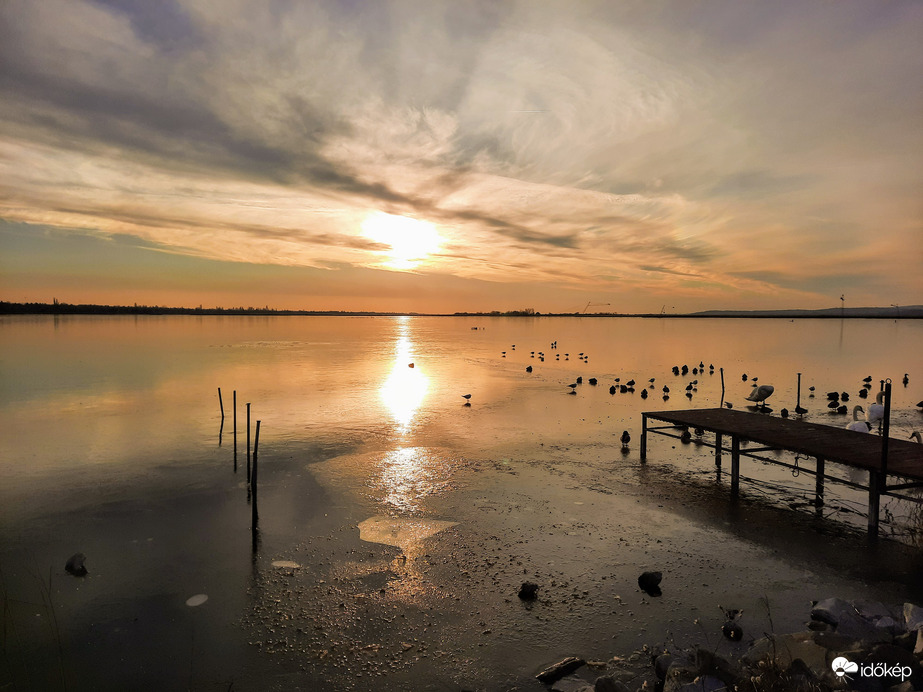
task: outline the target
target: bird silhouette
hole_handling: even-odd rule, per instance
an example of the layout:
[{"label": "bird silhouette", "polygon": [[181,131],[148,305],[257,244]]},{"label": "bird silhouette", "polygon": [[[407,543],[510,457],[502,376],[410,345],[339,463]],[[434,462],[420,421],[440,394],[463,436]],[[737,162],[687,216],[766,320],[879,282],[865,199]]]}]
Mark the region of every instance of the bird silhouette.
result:
[{"label": "bird silhouette", "polygon": [[849,423],[845,426],[847,430],[866,433],[870,432],[871,426],[867,421],[859,419],[859,413],[865,413],[862,406],[857,405],[853,407],[853,421]]},{"label": "bird silhouette", "polygon": [[903,377],[902,382],[905,387],[909,384],[909,377],[908,373],[905,373]]},{"label": "bird silhouette", "polygon": [[919,431],[914,431],[910,436],[911,439],[914,439],[919,443],[923,444],[923,437]]},{"label": "bird silhouette", "polygon": [[648,397],[647,389],[643,389],[641,392],[641,395],[640,395],[642,399],[647,399]]},{"label": "bird silhouette", "polygon": [[626,430],[624,430],[620,438],[620,441],[622,445],[623,449],[628,447],[629,443],[631,439],[629,432]]},{"label": "bird silhouette", "polygon": [[527,373],[531,373],[533,370],[532,366],[531,365],[526,367],[526,371]]},{"label": "bird silhouette", "polygon": [[750,393],[745,399],[749,401],[755,402],[761,405],[764,405],[765,400],[769,398],[774,391],[774,387],[771,385],[764,385],[754,386]]},{"label": "bird silhouette", "polygon": [[462,395],[462,398],[466,399],[464,406],[466,406],[470,407],[471,405],[470,400],[472,396],[471,394],[464,394],[466,395]]}]

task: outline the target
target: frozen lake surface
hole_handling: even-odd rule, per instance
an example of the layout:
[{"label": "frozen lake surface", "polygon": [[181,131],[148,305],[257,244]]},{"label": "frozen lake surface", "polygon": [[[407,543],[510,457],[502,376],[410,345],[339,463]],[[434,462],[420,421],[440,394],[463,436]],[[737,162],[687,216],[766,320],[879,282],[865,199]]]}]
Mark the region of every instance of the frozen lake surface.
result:
[{"label": "frozen lake surface", "polygon": [[[828,412],[826,391],[847,392],[855,404],[865,377],[894,380],[892,437],[906,437],[921,426],[920,321],[450,317],[88,317],[4,317],[0,323],[0,410],[4,423],[0,494],[0,561],[10,624],[3,678],[26,687],[125,688],[287,689],[544,689],[532,677],[541,666],[570,654],[606,662],[643,646],[720,637],[721,606],[744,609],[745,642],[720,646],[742,647],[771,627],[784,631],[802,626],[813,600],[829,597],[922,601],[919,506],[892,500],[885,504],[887,541],[865,544],[863,494],[831,485],[822,518],[807,506],[814,478],[746,461],[741,501],[732,505],[707,448],[652,439],[648,466],[639,465],[640,411],[719,406],[723,367],[726,399],[742,410],[753,380],[776,387],[769,405],[794,409],[798,372],[809,419],[844,427],[848,418]],[[252,541],[246,479],[246,402],[260,422],[259,535]],[[654,600],[637,589],[637,576],[648,568],[664,571],[663,596]],[[63,563],[77,551],[87,555],[87,577],[66,575]],[[526,605],[515,596],[524,580],[540,584],[538,601]],[[615,379],[636,381],[634,392],[609,394]],[[237,390],[237,458],[234,462],[232,391]],[[625,429],[634,438],[624,453],[618,440]],[[222,428],[217,389],[221,387],[226,416]],[[673,375],[673,365],[690,367],[686,376]]]}]

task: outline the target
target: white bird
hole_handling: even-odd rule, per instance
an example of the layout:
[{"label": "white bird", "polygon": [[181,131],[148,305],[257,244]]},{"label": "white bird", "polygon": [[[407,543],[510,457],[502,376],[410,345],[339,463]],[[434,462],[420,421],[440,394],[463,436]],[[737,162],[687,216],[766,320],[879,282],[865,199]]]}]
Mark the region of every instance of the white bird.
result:
[{"label": "white bird", "polygon": [[754,386],[750,394],[746,398],[746,400],[762,404],[771,396],[774,391],[774,387],[771,385],[761,385],[757,386]]},{"label": "white bird", "polygon": [[853,409],[853,422],[847,424],[846,429],[851,431],[867,433],[871,431],[871,426],[867,421],[859,419],[859,413],[864,411],[862,407],[856,404]]},{"label": "white bird", "polygon": [[880,424],[884,417],[884,406],[882,403],[885,392],[880,390],[876,396],[876,403],[870,405],[866,415],[866,420],[871,424]]}]

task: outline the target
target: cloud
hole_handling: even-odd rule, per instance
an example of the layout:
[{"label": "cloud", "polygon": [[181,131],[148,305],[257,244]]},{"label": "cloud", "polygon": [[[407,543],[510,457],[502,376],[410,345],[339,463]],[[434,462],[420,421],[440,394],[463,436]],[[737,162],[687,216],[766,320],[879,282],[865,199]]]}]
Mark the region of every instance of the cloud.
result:
[{"label": "cloud", "polygon": [[[567,7],[532,3],[262,3],[173,0],[163,3],[68,0],[0,3],[0,219],[107,234],[130,234],[199,258],[321,268],[375,266],[384,248],[360,237],[359,227],[366,214],[379,210],[432,221],[444,237],[444,250],[415,271],[470,280],[541,282],[618,292],[620,283],[659,290],[696,283],[715,300],[746,287],[770,286],[800,294],[825,290],[855,271],[871,296],[890,289],[893,300],[920,289],[921,209],[919,205],[923,56],[915,47],[923,21],[920,4],[810,6],[792,2],[722,6],[577,3]],[[876,258],[879,266],[862,266],[861,257]]]}]

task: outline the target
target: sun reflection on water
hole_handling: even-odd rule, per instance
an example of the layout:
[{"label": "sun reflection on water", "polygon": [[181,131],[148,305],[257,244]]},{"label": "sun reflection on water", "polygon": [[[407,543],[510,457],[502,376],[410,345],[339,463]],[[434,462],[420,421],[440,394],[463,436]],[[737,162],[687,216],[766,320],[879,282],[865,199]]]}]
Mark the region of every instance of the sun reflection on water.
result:
[{"label": "sun reflection on water", "polygon": [[380,389],[382,399],[397,423],[399,432],[404,433],[408,431],[416,413],[426,395],[429,379],[420,369],[413,366],[413,345],[409,337],[406,318],[401,318],[399,335],[395,344],[396,351],[394,364],[390,373]]}]

